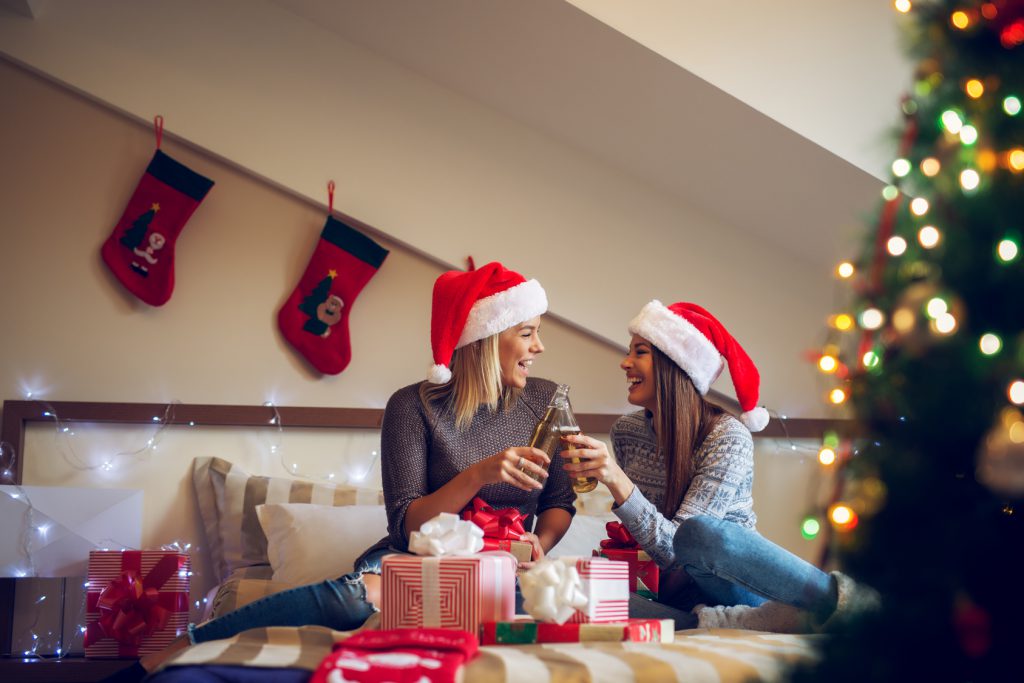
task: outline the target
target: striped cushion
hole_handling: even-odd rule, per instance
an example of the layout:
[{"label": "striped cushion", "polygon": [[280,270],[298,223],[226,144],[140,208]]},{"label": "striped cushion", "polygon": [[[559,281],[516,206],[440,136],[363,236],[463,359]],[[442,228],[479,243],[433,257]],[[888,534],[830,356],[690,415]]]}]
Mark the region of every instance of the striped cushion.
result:
[{"label": "striped cushion", "polygon": [[307,503],[332,506],[383,504],[381,491],[358,488],[342,484],[317,483],[281,477],[251,475],[232,463],[216,457],[199,457],[193,461],[193,483],[212,561],[220,582],[240,568],[270,564],[267,554],[267,539],[260,525],[255,508],[263,503]]}]

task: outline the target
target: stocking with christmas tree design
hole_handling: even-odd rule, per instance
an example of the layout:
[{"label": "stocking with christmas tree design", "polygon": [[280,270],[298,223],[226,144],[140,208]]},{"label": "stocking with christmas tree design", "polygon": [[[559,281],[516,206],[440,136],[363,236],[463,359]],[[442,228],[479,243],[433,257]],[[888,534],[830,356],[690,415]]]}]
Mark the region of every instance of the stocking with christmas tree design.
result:
[{"label": "stocking with christmas tree design", "polygon": [[337,219],[328,217],[319,242],[299,283],[279,311],[278,322],[285,339],[307,359],[317,370],[325,374],[337,374],[344,370],[352,359],[348,323],[351,307],[359,293],[377,271],[389,252],[371,239]]},{"label": "stocking with christmas tree design", "polygon": [[130,292],[149,305],[161,306],[170,299],[174,286],[175,243],[186,222],[213,185],[213,181],[197,173],[160,151],[163,120],[159,115],[155,120],[157,149],[115,228],[101,248],[102,258],[111,271]]}]

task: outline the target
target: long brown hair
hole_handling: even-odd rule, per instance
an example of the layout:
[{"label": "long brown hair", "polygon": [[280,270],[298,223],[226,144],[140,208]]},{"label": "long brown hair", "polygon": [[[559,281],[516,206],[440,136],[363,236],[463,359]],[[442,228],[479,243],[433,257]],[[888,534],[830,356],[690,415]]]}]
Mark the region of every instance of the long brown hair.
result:
[{"label": "long brown hair", "polygon": [[434,418],[432,404],[439,401],[442,411],[449,411],[454,415],[456,428],[461,431],[469,428],[476,413],[482,404],[492,412],[503,406],[507,409],[514,405],[522,391],[517,387],[505,387],[502,383],[499,348],[499,334],[495,334],[455,350],[450,365],[452,377],[448,383],[439,385],[423,382],[419,390],[420,397],[432,419]]},{"label": "long brown hair", "polygon": [[666,466],[666,490],[661,512],[670,519],[674,516],[694,476],[694,456],[725,411],[710,403],[698,392],[687,374],[663,352],[651,345],[654,375],[654,387],[658,411],[654,426],[660,452],[664,454]]}]

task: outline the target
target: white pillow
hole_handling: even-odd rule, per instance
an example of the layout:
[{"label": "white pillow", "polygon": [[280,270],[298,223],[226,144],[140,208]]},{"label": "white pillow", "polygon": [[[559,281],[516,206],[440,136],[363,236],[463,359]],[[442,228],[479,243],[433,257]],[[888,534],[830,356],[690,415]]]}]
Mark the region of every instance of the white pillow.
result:
[{"label": "white pillow", "polygon": [[606,525],[607,521],[615,521],[619,520],[613,513],[609,512],[598,515],[580,514],[575,515],[568,530],[559,542],[547,555],[551,557],[564,557],[575,556],[588,557],[592,555],[592,551],[599,548],[601,539],[607,538]]},{"label": "white pillow", "polygon": [[311,504],[284,503],[257,505],[256,512],[268,542],[267,553],[273,572],[273,580],[296,585],[302,585],[339,577],[353,571],[355,562],[362,552],[387,535],[387,522],[384,505],[354,505],[337,507]]}]

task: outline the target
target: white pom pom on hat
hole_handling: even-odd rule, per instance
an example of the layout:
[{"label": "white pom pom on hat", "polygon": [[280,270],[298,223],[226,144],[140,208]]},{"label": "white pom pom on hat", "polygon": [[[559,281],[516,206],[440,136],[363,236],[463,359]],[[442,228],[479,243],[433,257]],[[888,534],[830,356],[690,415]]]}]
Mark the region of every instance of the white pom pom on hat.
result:
[{"label": "white pom pom on hat", "polygon": [[741,409],[740,421],[752,432],[763,431],[770,419],[767,409],[757,406],[760,378],[757,368],[744,350],[719,321],[706,310],[694,303],[680,302],[666,306],[657,300],[651,300],[629,324],[629,332],[643,337],[664,353],[686,372],[701,395],[705,395],[727,363]]},{"label": "white pom pom on hat", "polygon": [[447,271],[434,282],[431,327],[431,341],[434,364],[429,370],[428,381],[435,384],[446,384],[451,378],[450,361],[455,350],[472,342],[494,335],[546,312],[548,304],[545,291],[536,280],[527,280],[520,274],[506,268],[498,261],[467,271]]}]

